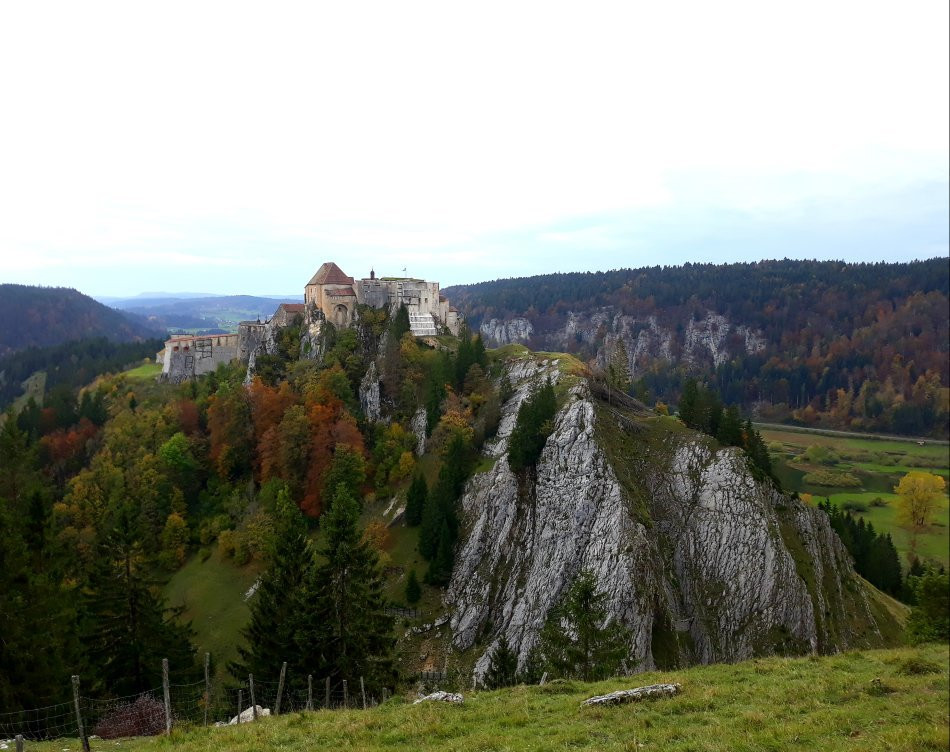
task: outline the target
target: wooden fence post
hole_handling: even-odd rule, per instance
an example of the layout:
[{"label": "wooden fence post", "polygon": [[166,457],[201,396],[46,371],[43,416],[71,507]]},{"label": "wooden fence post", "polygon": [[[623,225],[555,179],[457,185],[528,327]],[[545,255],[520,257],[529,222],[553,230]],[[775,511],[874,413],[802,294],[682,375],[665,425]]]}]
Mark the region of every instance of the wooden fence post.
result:
[{"label": "wooden fence post", "polygon": [[362,704],[363,710],[366,710],[367,706],[365,689],[364,680],[362,676],[360,678],[360,685],[362,700]]},{"label": "wooden fence post", "polygon": [[16,752],[24,752],[24,742],[22,734],[17,734],[15,738],[15,742]]},{"label": "wooden fence post", "polygon": [[330,677],[326,677],[325,682],[325,706],[328,710],[330,708],[331,696],[330,681]]},{"label": "wooden fence post", "polygon": [[239,689],[238,692],[238,703],[237,724],[241,724],[241,716],[243,708],[243,690]]},{"label": "wooden fence post", "polygon": [[348,708],[348,689],[347,680],[343,680],[342,684],[343,686],[343,700],[344,708]]},{"label": "wooden fence post", "polygon": [[79,685],[80,679],[78,675],[72,675],[72,682],[75,712],[80,739],[84,752],[90,752],[89,742],[87,737],[86,737],[80,710]]},{"label": "wooden fence post", "polygon": [[211,700],[210,675],[209,673],[210,661],[210,653],[206,651],[204,664],[205,686],[205,697],[204,720],[204,725],[208,726],[208,720],[209,708]]},{"label": "wooden fence post", "polygon": [[249,686],[250,698],[252,710],[252,717],[254,721],[258,721],[257,706],[256,701],[254,681],[253,674],[249,674]]},{"label": "wooden fence post", "polygon": [[540,680],[539,685],[540,686],[545,684],[548,676],[548,672],[544,672]]},{"label": "wooden fence post", "polygon": [[313,679],[312,674],[308,674],[308,696],[306,708],[307,711],[313,711]]},{"label": "wooden fence post", "polygon": [[389,692],[388,688],[384,687],[383,686],[382,693],[382,703],[384,703],[388,700],[389,696]]},{"label": "wooden fence post", "polygon": [[282,696],[285,680],[285,676],[287,667],[287,661],[283,662],[279,677],[278,688],[274,714],[279,716]]},{"label": "wooden fence post", "polygon": [[163,688],[165,715],[166,735],[170,734],[172,722],[171,717],[170,695],[169,676],[169,663],[167,658],[163,658],[162,661]]}]

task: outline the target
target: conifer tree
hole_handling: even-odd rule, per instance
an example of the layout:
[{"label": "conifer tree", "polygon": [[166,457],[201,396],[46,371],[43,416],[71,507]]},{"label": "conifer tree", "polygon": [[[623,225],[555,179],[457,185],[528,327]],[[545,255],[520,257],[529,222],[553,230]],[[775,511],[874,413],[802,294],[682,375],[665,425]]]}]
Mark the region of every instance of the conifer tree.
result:
[{"label": "conifer tree", "polygon": [[606,605],[607,593],[597,593],[595,577],[591,571],[585,571],[580,574],[563,599],[551,612],[541,634],[541,650],[546,664],[562,677],[575,677],[587,681],[604,679],[621,669],[628,654],[630,634],[627,628],[615,621],[609,623]]},{"label": "conifer tree", "polygon": [[483,369],[487,370],[488,364],[488,358],[484,343],[480,333],[475,336],[473,343],[473,357],[474,363],[479,365]]},{"label": "conifer tree", "polygon": [[496,644],[489,658],[489,665],[485,673],[484,682],[489,689],[494,689],[511,686],[516,683],[517,665],[517,655],[511,649],[506,637],[502,635]]},{"label": "conifer tree", "polygon": [[305,584],[314,567],[313,553],[306,534],[306,524],[297,507],[290,500],[286,490],[281,489],[277,496],[275,514],[275,529],[269,556],[269,566],[261,576],[251,604],[251,619],[243,634],[248,646],[239,648],[240,662],[231,666],[231,672],[237,679],[244,679],[249,672],[262,677],[273,675],[284,661],[293,662],[296,652],[296,638],[300,627],[302,614],[308,605],[304,599]]},{"label": "conifer tree", "polygon": [[191,679],[196,669],[195,649],[191,642],[191,627],[176,622],[177,611],[167,608],[154,591],[156,583],[147,574],[155,568],[144,552],[140,541],[142,536],[132,506],[126,503],[117,511],[110,530],[102,539],[85,594],[86,606],[81,631],[91,664],[95,669],[95,685],[98,690],[123,695],[144,691],[160,683],[162,659],[167,658],[179,677]]},{"label": "conifer tree", "polygon": [[401,304],[398,309],[395,316],[392,321],[389,338],[389,343],[396,343],[397,348],[399,342],[404,334],[410,331],[410,323],[408,311],[405,304]]},{"label": "conifer tree", "polygon": [[407,526],[418,526],[422,521],[428,493],[428,488],[424,478],[421,473],[417,473],[413,478],[407,493],[407,499],[405,513],[405,518]]},{"label": "conifer tree", "polygon": [[683,387],[677,410],[680,418],[685,425],[692,428],[696,428],[696,415],[698,392],[698,386],[696,380],[691,378],[686,381]]},{"label": "conifer tree", "polygon": [[439,586],[448,584],[454,564],[454,549],[456,536],[450,528],[448,520],[443,514],[438,540],[436,553],[430,564],[425,580],[430,584]]},{"label": "conifer tree", "polygon": [[544,383],[536,392],[525,399],[519,408],[515,425],[509,438],[508,457],[510,468],[515,471],[534,466],[539,458],[545,443],[553,428],[553,419],[556,414],[556,396],[550,379],[546,379]]},{"label": "conifer tree", "polygon": [[415,604],[421,599],[421,588],[414,568],[410,571],[405,590],[405,595],[406,601],[410,606]]},{"label": "conifer tree", "polygon": [[395,678],[392,650],[395,642],[392,633],[393,620],[385,611],[384,580],[376,550],[363,539],[359,526],[359,503],[342,483],[336,490],[330,510],[320,519],[326,542],[321,552],[323,562],[313,569],[306,586],[306,618],[297,638],[298,646],[310,664],[321,663],[320,672],[337,685],[344,680],[355,681],[364,676],[368,690],[375,693],[383,687],[392,688]]},{"label": "conifer tree", "polygon": [[734,405],[730,405],[723,413],[719,425],[716,437],[720,444],[727,446],[742,446],[743,442],[743,428],[738,408]]}]

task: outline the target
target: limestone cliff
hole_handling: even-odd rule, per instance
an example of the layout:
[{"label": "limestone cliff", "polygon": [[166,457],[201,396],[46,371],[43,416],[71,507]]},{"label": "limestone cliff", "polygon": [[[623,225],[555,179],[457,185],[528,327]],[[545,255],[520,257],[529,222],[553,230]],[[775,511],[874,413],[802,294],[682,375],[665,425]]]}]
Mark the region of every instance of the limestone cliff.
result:
[{"label": "limestone cliff", "polygon": [[873,591],[854,574],[848,555],[821,513],[754,478],[740,449],[719,449],[711,439],[693,433],[668,417],[635,418],[594,398],[583,378],[560,379],[563,403],[539,461],[534,482],[516,476],[509,468],[505,449],[518,407],[533,382],[547,374],[560,377],[558,361],[525,359],[511,363],[507,373],[517,392],[505,405],[498,438],[485,450],[497,459],[492,467],[472,477],[461,501],[464,530],[447,596],[455,649],[477,649],[476,674],[486,669],[488,650],[503,633],[524,662],[550,609],[582,569],[594,571],[601,590],[609,594],[609,614],[631,628],[630,653],[638,668],[736,660],[760,653],[826,651],[882,643],[893,624]]}]

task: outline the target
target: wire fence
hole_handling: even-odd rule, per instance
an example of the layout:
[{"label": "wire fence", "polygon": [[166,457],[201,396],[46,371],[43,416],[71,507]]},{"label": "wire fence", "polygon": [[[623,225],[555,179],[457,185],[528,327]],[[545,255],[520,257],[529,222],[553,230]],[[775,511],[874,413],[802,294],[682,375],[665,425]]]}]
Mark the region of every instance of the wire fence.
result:
[{"label": "wire fence", "polygon": [[239,683],[226,684],[213,681],[208,671],[209,658],[206,654],[206,680],[183,684],[169,683],[167,661],[163,662],[163,685],[130,695],[104,698],[89,697],[82,694],[78,676],[72,679],[73,700],[32,709],[0,713],[0,747],[11,748],[15,740],[46,741],[64,738],[79,738],[85,751],[89,752],[89,738],[108,740],[168,733],[174,726],[223,725],[251,722],[262,716],[331,709],[368,709],[387,699],[389,692],[384,688],[379,696],[369,694],[362,677],[334,682],[328,678],[287,676],[286,664],[279,668],[279,678],[262,680],[252,676]]}]

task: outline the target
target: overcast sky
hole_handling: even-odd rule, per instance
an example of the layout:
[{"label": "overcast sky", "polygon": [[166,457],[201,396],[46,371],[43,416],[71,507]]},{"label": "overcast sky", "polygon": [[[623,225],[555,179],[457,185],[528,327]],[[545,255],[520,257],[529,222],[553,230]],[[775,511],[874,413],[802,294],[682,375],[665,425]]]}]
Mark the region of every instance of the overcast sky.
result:
[{"label": "overcast sky", "polygon": [[947,255],[950,194],[947,0],[876,2],[553,2],[207,3],[185,3],[7,2],[0,15],[0,281],[72,286],[90,294],[121,295],[153,290],[259,294],[298,292],[323,260],[334,260],[353,276],[402,271],[451,283],[557,271],[784,257],[901,260]]}]

